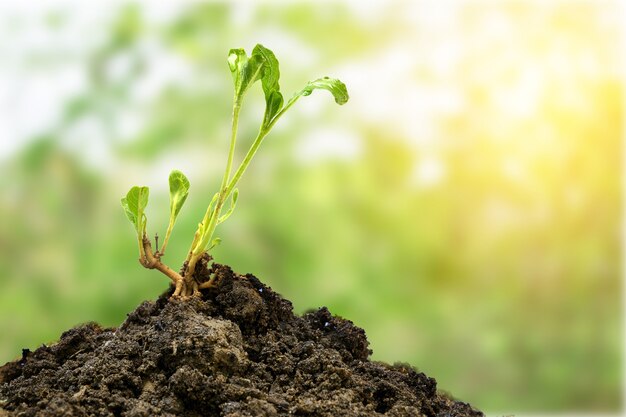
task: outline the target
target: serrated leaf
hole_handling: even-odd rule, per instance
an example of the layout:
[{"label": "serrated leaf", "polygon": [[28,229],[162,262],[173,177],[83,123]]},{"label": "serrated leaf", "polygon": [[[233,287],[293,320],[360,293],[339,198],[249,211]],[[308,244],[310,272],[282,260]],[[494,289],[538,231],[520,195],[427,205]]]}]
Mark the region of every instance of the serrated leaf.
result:
[{"label": "serrated leaf", "polygon": [[327,90],[332,93],[336,103],[340,105],[344,104],[349,100],[349,96],[346,87],[344,83],[337,79],[326,77],[324,77],[319,79],[309,82],[305,87],[298,95],[307,96],[311,94],[315,89],[323,89]]},{"label": "serrated leaf", "polygon": [[188,196],[190,184],[188,179],[181,171],[173,170],[170,174],[169,178],[170,200],[170,209],[171,217],[176,218]]}]

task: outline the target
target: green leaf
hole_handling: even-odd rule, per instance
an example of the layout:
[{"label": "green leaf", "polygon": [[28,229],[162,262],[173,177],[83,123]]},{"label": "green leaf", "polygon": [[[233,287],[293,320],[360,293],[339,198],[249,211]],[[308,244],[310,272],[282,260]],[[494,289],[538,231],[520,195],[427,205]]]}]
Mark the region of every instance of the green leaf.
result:
[{"label": "green leaf", "polygon": [[350,99],[345,84],[339,80],[327,77],[323,77],[313,81],[308,82],[306,86],[301,91],[297,93],[283,106],[283,97],[278,93],[281,96],[266,96],[266,111],[262,127],[262,131],[266,134],[280,117],[301,97],[310,95],[315,89],[324,89],[329,91],[333,96],[336,103],[343,105]]},{"label": "green leaf", "polygon": [[219,224],[226,220],[233,212],[236,206],[236,205],[238,198],[238,193],[239,195],[238,189],[234,189],[231,198],[231,204],[228,210],[224,215],[220,216],[218,220],[218,224]]},{"label": "green leaf", "polygon": [[279,113],[283,106],[284,102],[284,98],[280,91],[279,81],[280,77],[279,63],[273,52],[260,44],[256,44],[252,54],[254,56],[258,55],[262,57],[264,61],[264,70],[261,80],[266,102],[266,108],[263,122],[263,126],[268,126],[274,117]]},{"label": "green leaf", "polygon": [[143,259],[145,254],[142,242],[146,229],[147,220],[144,211],[148,202],[149,191],[148,187],[142,187],[134,186],[129,191],[125,197],[120,200],[127,216],[134,226],[136,231],[140,255],[140,258]]},{"label": "green leaf", "polygon": [[208,233],[212,217],[213,219],[215,205],[219,197],[219,192],[214,194],[214,195],[208,206],[203,219],[198,225],[197,233],[198,237],[196,241],[194,238],[194,243],[191,251],[195,254],[200,253],[205,250],[205,248],[208,244],[209,240],[211,237]]},{"label": "green leaf", "polygon": [[243,49],[231,49],[228,58],[228,62],[234,84],[236,96],[241,99],[250,86],[262,78],[264,70],[264,57],[259,54],[252,55],[249,59]]},{"label": "green leaf", "polygon": [[175,219],[187,198],[188,196],[190,184],[188,179],[181,171],[173,170],[170,174],[169,178],[170,200],[170,216]]},{"label": "green leaf", "polygon": [[127,217],[136,228],[136,226],[137,221],[135,213],[130,209],[127,196],[121,199],[121,203]]},{"label": "green leaf", "polygon": [[211,244],[207,250],[210,250],[219,245],[221,242],[222,241],[221,238],[217,237],[214,239],[213,239]]},{"label": "green leaf", "polygon": [[277,114],[282,110],[284,101],[282,94],[277,91],[275,91],[266,96],[266,108],[263,123],[264,127],[268,126]]},{"label": "green leaf", "polygon": [[240,74],[242,73],[242,68],[247,62],[247,55],[243,49],[239,48],[240,49],[230,49],[228,57],[228,63],[235,86],[239,83]]},{"label": "green leaf", "polygon": [[348,101],[349,97],[345,84],[339,80],[327,77],[324,77],[319,79],[309,82],[301,92],[296,95],[307,96],[311,94],[315,89],[323,89],[327,90],[332,93],[337,104],[342,105]]},{"label": "green leaf", "polygon": [[163,254],[166,248],[178,215],[182,207],[188,196],[190,184],[188,180],[184,174],[177,170],[173,170],[170,174],[169,178],[170,200],[170,217],[168,226],[161,251]]},{"label": "green leaf", "polygon": [[202,226],[201,232],[203,236],[201,237],[205,240],[206,240],[204,235],[206,232],[209,226],[210,220],[213,215],[214,208],[217,201],[219,197],[219,192],[216,192],[210,202],[206,212],[202,224],[201,222]]},{"label": "green leaf", "polygon": [[138,235],[142,235],[145,228],[146,218],[144,212],[148,202],[149,188],[144,186],[141,187],[137,186],[133,186],[129,191],[125,197],[120,200],[128,218],[134,225]]},{"label": "green leaf", "polygon": [[263,90],[266,97],[274,91],[280,91],[279,80],[280,76],[279,65],[278,61],[273,52],[260,44],[257,44],[253,50],[252,56],[259,56],[262,58],[264,65],[261,81]]}]

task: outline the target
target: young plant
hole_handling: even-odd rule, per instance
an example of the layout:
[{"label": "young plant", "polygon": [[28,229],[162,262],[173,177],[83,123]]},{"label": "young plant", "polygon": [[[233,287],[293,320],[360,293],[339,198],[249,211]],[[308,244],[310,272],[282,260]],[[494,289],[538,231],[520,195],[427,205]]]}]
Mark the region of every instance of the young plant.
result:
[{"label": "young plant", "polygon": [[[200,289],[207,288],[213,284],[213,279],[199,284],[197,280],[196,268],[199,260],[221,241],[214,236],[216,227],[227,219],[235,209],[238,197],[238,190],[236,186],[249,165],[263,140],[286,111],[302,97],[310,95],[315,89],[325,89],[333,95],[335,102],[341,105],[346,103],[349,97],[345,85],[339,80],[326,77],[308,82],[303,89],[297,92],[285,103],[279,84],[280,73],[278,61],[272,51],[257,43],[249,57],[243,49],[232,49],[228,56],[228,64],[233,78],[234,88],[230,145],[225,168],[220,187],[211,200],[203,217],[194,235],[189,251],[180,273],[176,272],[161,262],[172,230],[179,212],[187,197],[190,183],[181,171],[172,171],[169,178],[170,192],[170,219],[162,248],[158,250],[158,242],[156,236],[154,252],[147,232],[147,219],[145,213],[149,192],[148,187],[132,187],[126,197],[122,198],[122,204],[129,219],[135,227],[139,246],[140,262],[146,268],[159,270],[170,278],[175,286],[174,296],[188,297],[199,294]],[[266,104],[263,118],[257,135],[237,169],[233,172],[233,163],[238,130],[239,116],[245,94],[257,81],[261,82]]]}]

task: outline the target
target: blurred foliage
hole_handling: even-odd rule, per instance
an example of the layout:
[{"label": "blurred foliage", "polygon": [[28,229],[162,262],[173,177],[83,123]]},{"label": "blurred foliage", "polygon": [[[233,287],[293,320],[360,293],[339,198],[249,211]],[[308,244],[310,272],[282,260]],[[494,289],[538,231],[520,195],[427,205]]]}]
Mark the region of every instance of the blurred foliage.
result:
[{"label": "blurred foliage", "polygon": [[[283,91],[295,91],[310,79],[329,74],[347,83],[353,99],[346,107],[326,106],[325,96],[292,113],[266,141],[241,184],[240,202],[232,220],[217,230],[224,243],[213,252],[217,260],[242,273],[252,272],[291,300],[298,312],[324,305],[367,330],[376,360],[409,362],[437,379],[444,390],[489,412],[576,411],[615,412],[621,409],[622,336],[620,258],[622,90],[617,2],[509,2],[503,3],[463,2],[445,6],[393,2],[367,14],[367,7],[344,4],[191,4],[162,19],[154,18],[149,5],[121,7],[101,22],[105,35],[78,62],[87,80],[80,93],[61,103],[59,121],[0,164],[0,318],[0,363],[17,356],[22,348],[54,341],[63,330],[90,319],[114,327],[142,300],[156,297],[168,285],[166,278],[138,266],[135,240],[118,202],[130,185],[143,181],[151,187],[150,228],[167,225],[167,173],[176,167],[187,173],[193,185],[171,240],[166,261],[174,268],[183,260],[197,224],[220,179],[227,147],[232,87],[225,59],[229,47],[250,47],[259,40],[274,50],[281,62]],[[253,93],[242,116],[241,141],[250,140],[262,116],[262,94]],[[50,30],[72,32],[72,11],[49,14]]]}]

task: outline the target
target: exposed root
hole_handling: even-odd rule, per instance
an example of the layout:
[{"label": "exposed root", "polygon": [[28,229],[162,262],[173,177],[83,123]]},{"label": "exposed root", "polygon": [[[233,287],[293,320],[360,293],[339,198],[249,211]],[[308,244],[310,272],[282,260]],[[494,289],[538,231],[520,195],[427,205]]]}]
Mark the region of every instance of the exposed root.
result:
[{"label": "exposed root", "polygon": [[199,284],[199,288],[202,289],[207,289],[212,287],[215,284],[215,280],[216,278],[214,274],[208,281]]},{"label": "exposed root", "polygon": [[171,280],[175,287],[172,297],[187,299],[191,297],[201,297],[201,289],[206,289],[214,286],[215,277],[211,275],[210,271],[208,267],[212,257],[206,253],[199,260],[191,274],[186,262],[179,274],[160,261],[163,254],[158,251],[153,252],[150,240],[144,235],[143,244],[145,257],[138,260],[145,268],[158,270],[167,276]]},{"label": "exposed root", "polygon": [[180,290],[178,294],[174,293],[175,295],[190,296],[198,296],[201,294],[200,290],[210,288],[214,285],[215,279],[211,271],[210,264],[213,258],[207,253],[205,253],[196,264],[192,273],[191,269],[186,261],[181,270],[181,274],[183,277],[183,282],[180,286]]},{"label": "exposed root", "polygon": [[188,280],[184,278],[176,284],[176,287],[172,297],[178,297],[183,299],[187,299],[193,297],[201,297],[200,287],[199,286],[195,279]]},{"label": "exposed root", "polygon": [[145,235],[143,239],[143,244],[145,256],[142,260],[140,257],[139,261],[145,268],[152,269],[156,269],[164,274],[176,285],[183,279],[181,275],[160,261],[162,254],[157,251],[156,253],[153,253],[150,241]]}]

